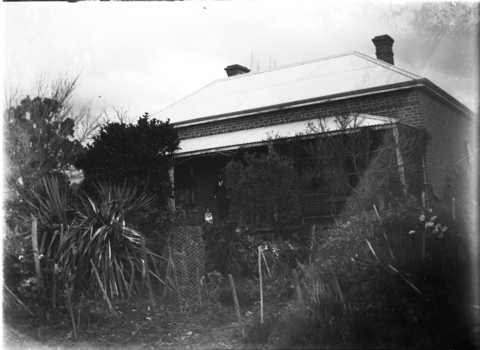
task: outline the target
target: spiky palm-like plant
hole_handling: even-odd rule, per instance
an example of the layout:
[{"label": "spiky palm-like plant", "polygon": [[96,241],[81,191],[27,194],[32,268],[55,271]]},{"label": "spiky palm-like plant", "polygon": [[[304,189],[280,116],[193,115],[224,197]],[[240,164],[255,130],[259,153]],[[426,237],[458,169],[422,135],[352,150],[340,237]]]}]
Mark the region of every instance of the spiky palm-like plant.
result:
[{"label": "spiky palm-like plant", "polygon": [[[81,206],[78,211],[78,224],[69,237],[60,246],[61,253],[59,259],[63,266],[68,267],[72,271],[82,272],[77,278],[89,285],[95,285],[95,278],[90,261],[94,263],[98,270],[103,284],[111,296],[118,295],[123,296],[130,295],[133,289],[138,287],[135,275],[145,274],[144,263],[141,257],[141,234],[128,224],[132,218],[155,200],[153,196],[143,194],[137,196],[137,190],[126,185],[121,186],[108,184],[98,184],[97,188],[100,194],[99,199],[95,201],[87,196],[81,199]],[[149,256],[154,256],[150,251]]]},{"label": "spiky palm-like plant", "polygon": [[[98,285],[91,262],[96,266],[103,285],[111,296],[128,296],[139,287],[138,276],[145,276],[144,262],[141,257],[142,248],[141,243],[142,236],[131,224],[132,219],[155,200],[154,196],[143,194],[138,194],[136,189],[125,184],[121,186],[113,184],[102,183],[97,185],[98,199],[93,199],[86,195],[81,196],[73,207],[67,203],[64,191],[55,178],[45,178],[45,184],[46,194],[43,198],[37,195],[37,205],[32,205],[34,215],[38,217],[42,230],[46,230],[49,234],[45,252],[46,258],[58,265],[60,273],[60,283],[66,284],[70,283],[83,289],[90,290]],[[155,260],[155,254],[147,252],[148,256]]]}]

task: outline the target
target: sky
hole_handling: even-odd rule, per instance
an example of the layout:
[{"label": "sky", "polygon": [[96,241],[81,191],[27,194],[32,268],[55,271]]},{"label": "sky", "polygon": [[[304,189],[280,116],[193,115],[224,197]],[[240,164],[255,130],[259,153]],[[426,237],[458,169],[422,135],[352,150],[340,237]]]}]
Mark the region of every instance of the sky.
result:
[{"label": "sky", "polygon": [[176,101],[215,80],[226,77],[225,67],[234,64],[264,68],[274,65],[279,66],[355,51],[375,57],[375,47],[370,39],[388,33],[395,41],[393,48],[396,66],[427,78],[474,111],[478,109],[479,72],[478,65],[478,8],[472,3],[442,3],[348,2],[208,1],[162,2],[89,2],[74,3],[58,2],[35,2],[3,3],[3,74],[6,86],[20,86],[25,95],[30,93],[36,79],[40,74],[52,80],[60,75],[72,77],[80,73],[80,79],[74,97],[77,108],[91,101],[93,114],[116,107],[127,111],[132,120],[148,112],[151,116]]}]

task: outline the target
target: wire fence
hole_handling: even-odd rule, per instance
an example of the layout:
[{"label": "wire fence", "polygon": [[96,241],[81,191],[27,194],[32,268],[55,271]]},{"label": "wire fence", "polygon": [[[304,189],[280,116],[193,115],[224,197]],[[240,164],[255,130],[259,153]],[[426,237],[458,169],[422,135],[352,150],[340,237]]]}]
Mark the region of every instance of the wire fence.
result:
[{"label": "wire fence", "polygon": [[201,227],[195,226],[181,226],[172,229],[169,241],[168,240],[169,254],[172,262],[171,277],[176,287],[178,302],[183,306],[192,307],[200,304],[201,300],[201,280],[205,273],[205,246],[202,240],[202,231]]}]

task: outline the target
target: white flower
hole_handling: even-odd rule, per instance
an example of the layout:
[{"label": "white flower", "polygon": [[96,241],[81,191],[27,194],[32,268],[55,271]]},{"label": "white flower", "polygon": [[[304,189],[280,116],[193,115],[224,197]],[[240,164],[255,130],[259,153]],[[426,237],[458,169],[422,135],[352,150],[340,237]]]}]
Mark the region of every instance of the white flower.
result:
[{"label": "white flower", "polygon": [[437,217],[436,216],[432,216],[430,220],[433,221],[437,219]]},{"label": "white flower", "polygon": [[442,232],[446,232],[447,231],[447,227],[445,225],[442,229]]},{"label": "white flower", "polygon": [[425,228],[433,227],[434,225],[434,223],[430,221],[425,224]]},{"label": "white flower", "polygon": [[415,234],[415,231],[414,230],[410,230],[408,234]]},{"label": "white flower", "polygon": [[419,218],[419,220],[423,222],[425,220],[425,216],[423,213]]}]

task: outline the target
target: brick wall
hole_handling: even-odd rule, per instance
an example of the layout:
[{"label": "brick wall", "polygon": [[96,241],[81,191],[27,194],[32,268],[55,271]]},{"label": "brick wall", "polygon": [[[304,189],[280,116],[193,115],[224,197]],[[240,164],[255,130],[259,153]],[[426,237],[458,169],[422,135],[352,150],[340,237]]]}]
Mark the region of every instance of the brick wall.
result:
[{"label": "brick wall", "polygon": [[[474,136],[472,132],[473,120],[473,116],[467,116],[454,107],[447,103],[435,98],[430,94],[424,91],[419,91],[422,120],[431,137],[427,146],[426,161],[428,181],[433,185],[436,192],[439,196],[443,196],[443,188],[446,171],[446,166],[457,162],[466,156],[465,141]],[[464,164],[465,160],[457,164]]]},{"label": "brick wall", "polygon": [[[429,182],[433,184],[436,192],[441,196],[445,174],[445,165],[456,161],[465,156],[464,140],[468,132],[470,117],[465,116],[462,112],[421,89],[415,88],[350,99],[275,111],[221,121],[214,121],[209,123],[193,126],[177,127],[180,139],[186,139],[255,128],[292,122],[313,119],[320,116],[325,117],[338,115],[347,110],[353,113],[363,113],[382,116],[399,118],[401,122],[416,127],[426,127],[432,137],[427,150],[426,160]],[[223,161],[217,164],[208,164],[209,157],[200,157],[195,163],[195,201],[202,213],[208,206],[215,214],[216,206],[211,195],[211,187],[220,168],[224,166]]]},{"label": "brick wall", "polygon": [[282,110],[226,120],[213,122],[194,126],[178,127],[179,137],[182,139],[186,139],[249,129],[305,120],[313,119],[319,116],[325,117],[338,115],[347,109],[351,112],[364,113],[389,117],[399,117],[406,123],[416,127],[421,126],[421,97],[417,90],[410,89],[340,101],[337,101],[315,105]]}]

